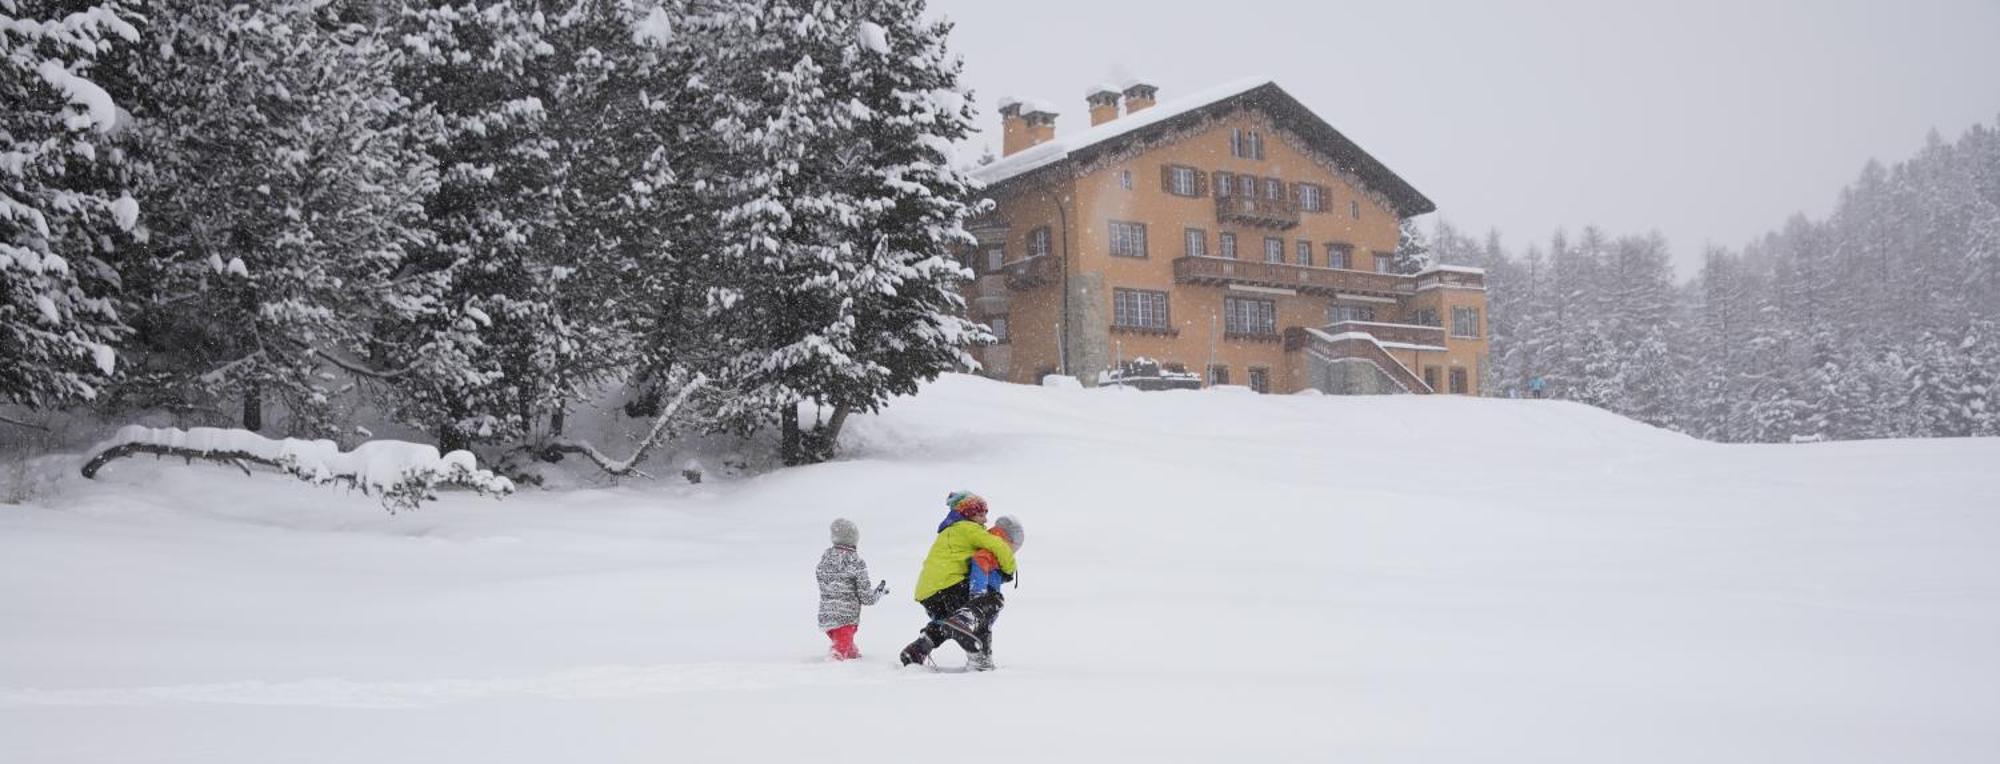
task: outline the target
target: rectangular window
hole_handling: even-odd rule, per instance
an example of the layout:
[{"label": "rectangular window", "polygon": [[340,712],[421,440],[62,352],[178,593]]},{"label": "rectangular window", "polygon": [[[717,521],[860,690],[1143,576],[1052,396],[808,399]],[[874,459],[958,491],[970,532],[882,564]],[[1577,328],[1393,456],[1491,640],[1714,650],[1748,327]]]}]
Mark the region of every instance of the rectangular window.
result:
[{"label": "rectangular window", "polygon": [[1115,256],[1141,258],[1147,257],[1146,230],[1145,224],[1128,222],[1113,221],[1109,223],[1111,255]]},{"label": "rectangular window", "polygon": [[1164,292],[1120,288],[1114,290],[1114,325],[1119,327],[1164,330],[1169,328],[1168,305],[1168,295]]},{"label": "rectangular window", "polygon": [[1129,169],[1121,171],[1120,176],[1121,187],[1125,190],[1132,190],[1135,186],[1132,172]]},{"label": "rectangular window", "polygon": [[998,343],[1005,343],[1009,341],[1009,320],[1007,315],[995,315],[987,317],[987,324]]},{"label": "rectangular window", "polygon": [[1246,175],[1237,176],[1238,184],[1239,196],[1245,199],[1253,199],[1257,196],[1258,182],[1257,177]]},{"label": "rectangular window", "polygon": [[1350,212],[1352,219],[1359,220],[1361,216],[1360,207],[1358,200],[1350,200]]},{"label": "rectangular window", "polygon": [[1375,321],[1375,311],[1372,306],[1339,304],[1337,303],[1329,307],[1328,316],[1329,323],[1336,323],[1348,321],[1358,321],[1371,322]]},{"label": "rectangular window", "polygon": [[1450,393],[1455,394],[1469,394],[1469,382],[1466,368],[1459,367],[1450,369]]},{"label": "rectangular window", "polygon": [[1209,384],[1212,386],[1229,385],[1230,381],[1229,370],[1227,366],[1223,365],[1212,365],[1208,367],[1209,375]]},{"label": "rectangular window", "polygon": [[1198,196],[1198,188],[1197,171],[1191,167],[1177,166],[1169,166],[1168,171],[1168,189],[1174,196],[1193,197]]},{"label": "rectangular window", "polygon": [[1321,187],[1315,184],[1303,183],[1299,185],[1299,200],[1301,211],[1308,212],[1319,212],[1323,210],[1322,206],[1323,192]]},{"label": "rectangular window", "polygon": [[1452,307],[1451,333],[1453,337],[1464,338],[1476,338],[1480,337],[1479,324],[1479,310],[1474,307]]},{"label": "rectangular window", "polygon": [[1221,232],[1219,236],[1219,255],[1225,259],[1238,259],[1237,238],[1234,232]]},{"label": "rectangular window", "polygon": [[1189,257],[1208,257],[1206,246],[1206,230],[1197,228],[1187,228],[1184,235],[1185,243],[1185,254]]},{"label": "rectangular window", "polygon": [[1327,268],[1347,269],[1351,268],[1350,255],[1352,249],[1351,245],[1340,243],[1328,243],[1326,247],[1327,253]]},{"label": "rectangular window", "polygon": [[1418,325],[1437,327],[1441,325],[1437,309],[1429,308],[1420,308],[1413,311],[1410,317],[1410,323]]},{"label": "rectangular window", "polygon": [[1270,300],[1233,297],[1224,297],[1225,334],[1267,336],[1276,334],[1275,309],[1275,302]]},{"label": "rectangular window", "polygon": [[1303,266],[1313,266],[1313,249],[1312,245],[1309,241],[1301,240],[1296,242],[1295,250],[1296,258],[1296,264]]},{"label": "rectangular window", "polygon": [[1240,128],[1232,128],[1230,135],[1230,152],[1232,157],[1243,157],[1245,154],[1244,148],[1245,144],[1243,132]]},{"label": "rectangular window", "polygon": [[1003,247],[990,247],[985,254],[985,273],[997,273],[1003,269],[1005,260],[1005,251]]},{"label": "rectangular window", "polygon": [[1051,229],[1044,226],[1035,229],[1030,232],[1027,242],[1027,257],[1037,257],[1050,254],[1051,248]]},{"label": "rectangular window", "polygon": [[1213,175],[1216,193],[1216,197],[1228,197],[1233,194],[1235,183],[1235,174],[1222,171],[1215,171]]},{"label": "rectangular window", "polygon": [[1283,239],[1268,236],[1264,241],[1264,258],[1266,262],[1275,263],[1283,263],[1285,255]]},{"label": "rectangular window", "polygon": [[1249,135],[1252,152],[1252,157],[1258,160],[1265,160],[1265,147],[1263,137],[1260,131],[1252,131]]},{"label": "rectangular window", "polygon": [[1381,273],[1392,273],[1393,257],[1390,253],[1386,253],[1377,251],[1371,251],[1371,256],[1373,260],[1376,272]]},{"label": "rectangular window", "polygon": [[1284,185],[1283,181],[1273,178],[1265,178],[1264,183],[1265,197],[1270,200],[1276,201],[1284,197]]},{"label": "rectangular window", "polygon": [[1435,366],[1425,366],[1423,369],[1423,377],[1425,384],[1433,391],[1437,391],[1439,384],[1439,367]]},{"label": "rectangular window", "polygon": [[1249,385],[1253,391],[1262,394],[1270,393],[1269,380],[1269,369],[1262,367],[1250,367],[1249,372]]}]

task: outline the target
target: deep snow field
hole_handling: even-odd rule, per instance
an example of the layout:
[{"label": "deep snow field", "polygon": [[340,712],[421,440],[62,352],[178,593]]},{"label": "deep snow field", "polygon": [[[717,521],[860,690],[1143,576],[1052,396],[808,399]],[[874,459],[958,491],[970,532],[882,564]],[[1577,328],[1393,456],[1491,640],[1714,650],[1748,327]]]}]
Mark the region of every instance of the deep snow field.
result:
[{"label": "deep snow field", "polygon": [[[1260,396],[1232,390],[1157,394],[1030,388],[951,376],[882,413],[851,422],[842,461],[726,482],[638,481],[594,489],[524,492],[500,501],[462,494],[392,517],[370,498],[269,475],[145,458],[114,463],[96,482],[66,476],[28,505],[0,505],[0,762],[703,762],[716,761],[1993,762],[2000,751],[2000,440],[1897,441],[1778,446],[1709,445],[1577,405],[1550,401]],[[909,592],[949,490],[975,490],[1028,527],[1019,580],[996,632],[998,672],[975,674],[896,668],[894,655],[924,620]],[[829,664],[814,619],[813,569],[834,516],[860,523],[863,555],[893,595],[863,615],[861,662]],[[957,648],[942,647],[941,665],[963,665]]]}]

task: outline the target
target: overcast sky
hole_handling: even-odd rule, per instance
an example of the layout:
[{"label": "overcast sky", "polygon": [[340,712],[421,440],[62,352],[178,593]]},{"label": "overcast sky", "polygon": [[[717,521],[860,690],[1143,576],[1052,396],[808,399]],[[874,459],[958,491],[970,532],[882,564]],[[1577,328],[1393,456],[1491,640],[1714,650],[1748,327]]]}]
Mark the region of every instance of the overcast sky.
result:
[{"label": "overcast sky", "polygon": [[932,10],[957,22],[952,44],[965,60],[965,81],[982,104],[980,144],[1000,148],[993,101],[1008,95],[1046,99],[1062,107],[1059,133],[1088,126],[1084,88],[1135,73],[1157,81],[1163,101],[1244,76],[1267,75],[1437,202],[1440,216],[1473,233],[1497,227],[1511,248],[1592,223],[1618,234],[1659,230],[1670,239],[1686,276],[1707,242],[1736,248],[1797,212],[1823,217],[1869,157],[1894,162],[1916,152],[1933,126],[1947,137],[2000,116],[2000,0],[1906,0],[1887,2],[1751,0],[1630,3],[1378,0],[1366,3],[1260,0],[931,0]]}]

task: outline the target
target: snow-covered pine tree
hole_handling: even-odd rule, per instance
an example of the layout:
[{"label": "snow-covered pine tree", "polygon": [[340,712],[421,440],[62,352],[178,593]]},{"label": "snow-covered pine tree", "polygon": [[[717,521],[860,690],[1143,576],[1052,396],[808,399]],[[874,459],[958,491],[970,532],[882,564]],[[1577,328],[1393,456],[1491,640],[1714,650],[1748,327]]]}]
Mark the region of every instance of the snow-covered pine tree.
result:
[{"label": "snow-covered pine tree", "polygon": [[1399,228],[1399,239],[1391,264],[1391,271],[1401,274],[1414,274],[1432,267],[1439,259],[1433,257],[1430,245],[1412,220],[1406,218],[1401,221]]},{"label": "snow-covered pine tree", "polygon": [[644,0],[552,6],[526,0],[477,3],[443,0],[404,6],[397,21],[407,55],[402,79],[419,100],[439,111],[446,130],[432,150],[443,171],[443,186],[427,206],[438,244],[423,257],[425,267],[448,276],[441,309],[413,326],[400,327],[418,371],[396,385],[400,414],[410,423],[435,429],[445,447],[462,447],[472,441],[558,435],[568,406],[630,373],[638,359],[636,346],[663,288],[684,282],[666,232],[691,214],[679,206],[673,155],[704,144],[675,128],[677,94],[692,87],[670,5]]},{"label": "snow-covered pine tree", "polygon": [[134,4],[117,0],[54,2],[42,0],[0,0],[0,155],[0,402],[42,407],[94,400],[117,370],[115,346],[128,330],[121,318],[119,280],[114,265],[138,219],[140,207],[125,189],[123,151],[113,142],[128,120],[99,81],[101,62],[140,40]]},{"label": "snow-covered pine tree", "polygon": [[261,430],[266,403],[282,402],[294,434],[324,435],[334,429],[333,397],[351,382],[336,370],[366,371],[381,348],[377,326],[431,311],[436,282],[408,270],[409,253],[427,242],[420,204],[437,184],[433,166],[419,149],[427,118],[393,87],[390,52],[374,30],[339,21],[326,3],[309,1],[229,6],[197,0],[158,0],[146,56],[133,56],[123,76],[133,91],[133,152],[145,165],[138,196],[150,210],[145,227],[149,257],[130,274],[150,295],[141,316],[144,383],[129,386],[133,396],[150,403],[202,407],[240,397],[242,427]]},{"label": "snow-covered pine tree", "polygon": [[962,226],[970,214],[971,183],[951,162],[953,144],[969,136],[974,113],[959,83],[960,64],[947,48],[950,24],[925,20],[922,0],[882,0],[865,6],[844,59],[847,78],[837,89],[846,93],[854,117],[855,140],[838,177],[858,216],[847,227],[861,264],[844,288],[854,317],[850,361],[836,371],[834,383],[810,397],[834,412],[815,434],[804,456],[811,461],[828,458],[848,413],[876,410],[893,395],[907,395],[942,372],[976,366],[966,347],[993,340],[987,329],[970,321],[958,286],[972,276],[953,254],[974,241]]},{"label": "snow-covered pine tree", "polygon": [[[942,40],[949,28],[924,22],[920,2],[862,3],[780,0],[758,6],[754,37],[734,46],[727,67],[745,78],[727,88],[726,117],[718,122],[724,144],[745,171],[728,187],[736,204],[721,217],[722,249],[747,276],[712,299],[736,324],[760,328],[749,340],[733,347],[725,378],[733,391],[723,414],[752,426],[775,415],[781,429],[781,455],[788,464],[825,457],[845,412],[871,409],[943,371],[969,362],[960,347],[987,335],[963,318],[963,304],[951,287],[968,276],[950,255],[967,238],[961,227],[970,190],[964,178],[945,163],[951,141],[966,134],[970,115]],[[810,445],[796,416],[799,403],[809,401],[834,417]]]}]

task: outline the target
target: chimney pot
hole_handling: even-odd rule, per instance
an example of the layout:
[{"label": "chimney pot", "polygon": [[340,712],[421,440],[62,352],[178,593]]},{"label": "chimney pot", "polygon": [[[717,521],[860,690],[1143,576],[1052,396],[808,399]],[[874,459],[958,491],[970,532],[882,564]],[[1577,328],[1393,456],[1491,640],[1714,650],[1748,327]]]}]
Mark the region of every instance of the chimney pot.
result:
[{"label": "chimney pot", "polygon": [[1126,101],[1126,114],[1139,112],[1156,104],[1158,88],[1143,79],[1134,79],[1126,83],[1123,93]]},{"label": "chimney pot", "polygon": [[1119,103],[1121,96],[1118,90],[1107,85],[1098,85],[1086,91],[1086,98],[1093,127],[1116,119],[1119,115]]},{"label": "chimney pot", "polygon": [[1001,100],[1000,110],[1003,116],[1003,158],[1054,139],[1054,124],[1058,114],[1041,102],[1026,102],[1011,98]]}]

